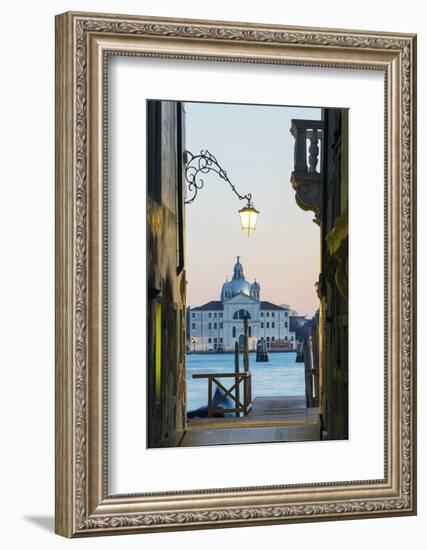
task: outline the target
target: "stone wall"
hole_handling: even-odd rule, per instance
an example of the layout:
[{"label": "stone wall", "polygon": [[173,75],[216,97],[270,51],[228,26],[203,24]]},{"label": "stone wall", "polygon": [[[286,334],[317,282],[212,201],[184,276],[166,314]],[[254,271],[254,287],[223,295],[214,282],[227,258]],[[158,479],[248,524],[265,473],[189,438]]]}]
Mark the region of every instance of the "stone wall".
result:
[{"label": "stone wall", "polygon": [[348,433],[348,186],[347,153],[348,146],[347,129],[348,111],[343,109],[325,109],[324,114],[325,126],[323,162],[325,166],[322,225],[322,273],[320,281],[320,293],[323,305],[323,344],[324,348],[323,393],[322,397],[323,405],[324,436],[328,439],[348,439]]},{"label": "stone wall", "polygon": [[147,178],[147,315],[148,322],[147,339],[147,391],[148,413],[148,447],[173,446],[180,442],[186,422],[185,357],[185,293],[184,244],[184,212],[182,187],[183,151],[182,120],[184,113],[181,103],[152,101],[147,104],[148,131],[147,150],[148,165]]},{"label": "stone wall", "polygon": [[[305,337],[304,348],[307,356],[306,365],[307,372],[318,371],[319,405],[323,428],[323,437],[327,439],[348,439],[348,160],[348,110],[327,108],[323,110],[321,121],[292,119],[291,132],[295,139],[295,164],[291,179],[298,207],[315,213],[314,223],[319,224],[321,248],[321,267],[318,281],[316,285],[319,297],[319,316],[315,326],[316,333]],[[313,341],[316,341],[316,352],[312,354]],[[310,400],[316,407],[318,399]]]}]

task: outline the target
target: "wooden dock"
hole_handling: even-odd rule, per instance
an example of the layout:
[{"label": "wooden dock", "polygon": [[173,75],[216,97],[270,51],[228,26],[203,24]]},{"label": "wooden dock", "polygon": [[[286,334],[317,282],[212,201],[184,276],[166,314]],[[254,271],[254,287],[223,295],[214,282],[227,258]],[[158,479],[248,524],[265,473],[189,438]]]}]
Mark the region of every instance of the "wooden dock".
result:
[{"label": "wooden dock", "polygon": [[252,409],[248,416],[239,418],[214,418],[192,419],[188,422],[188,427],[180,446],[216,445],[244,443],[292,441],[311,441],[320,439],[320,425],[318,408],[306,408],[305,396],[271,396],[255,398],[252,403]]}]

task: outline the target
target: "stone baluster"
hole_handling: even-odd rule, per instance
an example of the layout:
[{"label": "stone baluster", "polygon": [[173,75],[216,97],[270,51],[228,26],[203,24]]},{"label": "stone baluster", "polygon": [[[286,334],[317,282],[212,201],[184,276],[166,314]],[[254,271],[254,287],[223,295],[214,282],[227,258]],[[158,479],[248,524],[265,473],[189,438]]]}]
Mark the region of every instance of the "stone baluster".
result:
[{"label": "stone baluster", "polygon": [[291,128],[291,133],[295,139],[294,154],[294,168],[296,172],[307,172],[306,147],[307,132],[306,128],[298,126],[294,123]]},{"label": "stone baluster", "polygon": [[309,148],[308,169],[308,173],[317,173],[316,168],[318,163],[319,149],[319,140],[318,133],[317,129],[307,131],[307,138],[310,142]]}]

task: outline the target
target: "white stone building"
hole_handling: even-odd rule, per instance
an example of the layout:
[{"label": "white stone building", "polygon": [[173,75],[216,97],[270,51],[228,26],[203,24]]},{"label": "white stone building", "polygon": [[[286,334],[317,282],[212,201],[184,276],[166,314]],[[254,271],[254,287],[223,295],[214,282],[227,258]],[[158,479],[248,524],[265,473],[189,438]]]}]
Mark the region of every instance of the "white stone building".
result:
[{"label": "white stone building", "polygon": [[290,309],[286,306],[281,306],[260,299],[260,286],[258,282],[251,283],[245,279],[242,265],[237,257],[232,279],[223,284],[219,301],[211,301],[198,307],[189,308],[187,320],[187,346],[193,351],[233,351],[237,340],[243,350],[243,318],[247,316],[249,329],[249,350],[255,350],[257,342],[260,338],[264,338],[269,349],[295,349],[295,333],[290,331]]}]

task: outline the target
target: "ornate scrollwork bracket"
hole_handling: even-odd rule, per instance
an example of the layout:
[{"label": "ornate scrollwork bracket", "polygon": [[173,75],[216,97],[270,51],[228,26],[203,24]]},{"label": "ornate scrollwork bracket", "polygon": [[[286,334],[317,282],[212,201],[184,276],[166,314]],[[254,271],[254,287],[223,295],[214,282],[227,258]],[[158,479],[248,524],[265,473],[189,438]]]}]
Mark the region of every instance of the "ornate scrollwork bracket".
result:
[{"label": "ornate scrollwork bracket", "polygon": [[223,180],[226,181],[236,195],[241,200],[247,200],[249,206],[251,206],[252,195],[249,193],[245,195],[241,195],[229,179],[225,170],[220,165],[216,157],[207,150],[201,150],[199,155],[194,155],[189,151],[185,151],[184,155],[185,169],[185,180],[186,180],[190,197],[185,200],[185,204],[191,204],[197,196],[199,190],[203,188],[205,182],[202,175],[214,172]]}]

